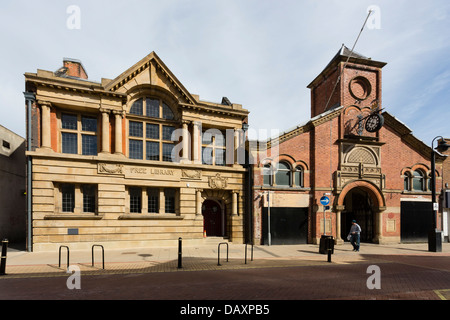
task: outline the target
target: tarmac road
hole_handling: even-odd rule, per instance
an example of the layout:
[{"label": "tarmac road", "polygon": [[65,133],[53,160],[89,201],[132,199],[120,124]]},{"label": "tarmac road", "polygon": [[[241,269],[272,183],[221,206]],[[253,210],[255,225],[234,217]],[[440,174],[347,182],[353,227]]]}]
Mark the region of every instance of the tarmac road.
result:
[{"label": "tarmac road", "polygon": [[[66,263],[59,267],[57,253],[26,253],[22,251],[10,251],[8,258],[7,275],[0,277],[0,303],[4,310],[13,308],[21,314],[30,310],[32,314],[47,307],[43,300],[54,302],[59,300],[77,303],[58,312],[58,316],[77,315],[117,316],[119,312],[126,317],[148,313],[161,314],[170,319],[232,318],[259,319],[279,319],[283,316],[299,315],[299,318],[309,318],[307,310],[313,309],[320,313],[321,318],[328,316],[335,317],[338,309],[347,314],[359,306],[358,315],[391,314],[393,309],[372,305],[373,301],[414,300],[413,304],[396,310],[409,311],[414,315],[426,308],[421,301],[435,301],[450,300],[450,244],[445,244],[442,253],[429,253],[425,244],[381,246],[365,244],[363,252],[355,253],[347,246],[336,247],[331,263],[326,262],[326,255],[318,254],[318,247],[314,245],[255,247],[255,260],[244,263],[244,245],[230,245],[230,262],[225,261],[225,251],[221,256],[221,266],[218,266],[218,245],[184,247],[183,252],[183,269],[177,269],[177,248],[138,248],[131,250],[107,250],[106,266],[103,270],[98,254],[95,266],[91,266],[91,252],[71,252],[69,265],[78,267],[80,271],[78,279],[75,273],[66,273]],[[37,302],[36,307],[22,307],[24,300]],[[438,315],[437,308],[443,304],[431,305],[434,314]],[[80,301],[89,302],[89,307],[83,308]],[[106,306],[98,300],[107,300],[112,304]],[[119,300],[127,300],[131,305],[124,306]]]},{"label": "tarmac road", "polygon": [[374,261],[366,263],[308,265],[297,267],[278,267],[246,269],[212,270],[121,274],[81,275],[79,279],[80,289],[69,289],[67,285],[71,272],[64,276],[25,278],[9,278],[0,280],[0,300],[129,300],[177,300],[182,301],[205,300],[220,300],[225,301],[252,300],[256,301],[273,300],[322,300],[326,299],[349,300],[435,300],[450,299],[450,256],[391,255],[375,262],[379,271],[379,280],[380,288],[369,289],[367,282],[375,283],[368,278],[375,274],[367,269]]}]

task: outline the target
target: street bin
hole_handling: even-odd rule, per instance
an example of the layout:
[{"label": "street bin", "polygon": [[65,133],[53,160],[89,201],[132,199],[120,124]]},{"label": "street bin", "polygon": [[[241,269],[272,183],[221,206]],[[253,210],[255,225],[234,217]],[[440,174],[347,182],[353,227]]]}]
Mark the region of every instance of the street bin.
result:
[{"label": "street bin", "polygon": [[327,254],[329,249],[330,249],[332,254],[334,253],[334,241],[333,236],[322,235],[320,241],[319,249],[319,253],[323,254]]}]

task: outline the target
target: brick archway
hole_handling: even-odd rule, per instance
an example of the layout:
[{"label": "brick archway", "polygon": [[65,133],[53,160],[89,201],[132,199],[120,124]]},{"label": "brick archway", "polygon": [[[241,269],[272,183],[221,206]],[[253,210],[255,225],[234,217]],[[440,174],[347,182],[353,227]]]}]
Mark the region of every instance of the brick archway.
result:
[{"label": "brick archway", "polygon": [[379,210],[385,207],[385,200],[383,195],[381,191],[378,187],[371,183],[367,181],[362,180],[358,180],[347,184],[342,190],[337,198],[337,204],[338,208],[343,206],[345,198],[349,191],[355,188],[360,188],[367,191],[373,202],[373,203],[378,205]]},{"label": "brick archway", "polygon": [[374,242],[379,242],[381,236],[382,228],[382,211],[384,211],[386,207],[385,204],[385,199],[381,190],[377,186],[372,183],[368,181],[362,180],[358,180],[349,183],[345,186],[336,198],[335,204],[336,212],[336,234],[338,242],[342,242],[340,235],[342,226],[341,225],[341,214],[345,207],[344,205],[346,197],[351,191],[357,189],[365,191],[370,198],[373,204],[374,221],[375,225],[373,239]]}]

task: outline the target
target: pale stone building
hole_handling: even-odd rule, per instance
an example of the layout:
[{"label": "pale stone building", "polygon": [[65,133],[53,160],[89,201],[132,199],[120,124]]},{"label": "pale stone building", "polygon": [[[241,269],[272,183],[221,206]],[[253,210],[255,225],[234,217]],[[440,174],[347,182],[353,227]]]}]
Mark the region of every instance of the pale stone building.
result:
[{"label": "pale stone building", "polygon": [[2,192],[0,192],[0,240],[7,239],[10,244],[22,244],[25,238],[26,212],[25,181],[25,170],[26,166],[25,157],[25,139],[8,129],[0,125],[0,187]]},{"label": "pale stone building", "polygon": [[25,74],[27,107],[30,115],[30,127],[29,132],[31,147],[27,154],[31,162],[32,189],[29,193],[32,206],[28,246],[35,251],[55,251],[62,245],[68,245],[72,249],[86,249],[97,243],[107,248],[173,245],[180,236],[186,242],[201,242],[204,237],[220,237],[239,244],[244,242],[245,169],[239,160],[244,139],[242,127],[247,121],[249,112],[225,98],[219,103],[201,101],[198,95],[191,94],[173,74],[156,54],[153,52],[113,80],[103,78],[100,83],[88,80],[87,72],[80,61],[65,58],[63,67],[55,72],[42,70]]}]

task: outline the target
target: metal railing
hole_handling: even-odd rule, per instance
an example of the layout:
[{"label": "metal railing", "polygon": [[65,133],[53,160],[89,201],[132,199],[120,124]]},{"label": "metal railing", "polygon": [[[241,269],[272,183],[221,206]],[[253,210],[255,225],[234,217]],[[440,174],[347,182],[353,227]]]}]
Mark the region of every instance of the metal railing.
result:
[{"label": "metal railing", "polygon": [[[247,264],[247,258],[248,244],[246,244],[245,247],[245,264]],[[251,261],[253,261],[253,258],[254,246],[255,245],[251,244]]]},{"label": "metal railing", "polygon": [[93,245],[91,251],[92,249],[92,267],[94,267],[94,247],[100,247],[102,250],[102,265],[103,269],[105,269],[104,252],[104,247],[101,245]]},{"label": "metal railing", "polygon": [[218,244],[218,266],[221,266],[220,261],[220,246],[222,245],[226,245],[227,249],[227,263],[229,260],[229,247],[228,243],[224,242]]},{"label": "metal railing", "polygon": [[69,261],[70,261],[69,257],[70,255],[70,251],[68,246],[60,246],[59,249],[59,262],[58,266],[60,269],[61,265],[61,250],[62,248],[66,248],[67,250],[67,267],[68,269],[70,265]]}]

